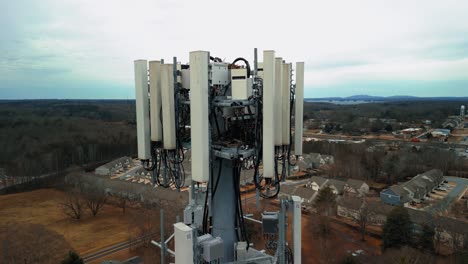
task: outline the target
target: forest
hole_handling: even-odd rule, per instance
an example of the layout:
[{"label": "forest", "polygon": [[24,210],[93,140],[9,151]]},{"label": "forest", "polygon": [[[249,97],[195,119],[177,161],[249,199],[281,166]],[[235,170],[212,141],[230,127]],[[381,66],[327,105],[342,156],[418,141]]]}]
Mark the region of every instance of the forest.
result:
[{"label": "forest", "polygon": [[[468,105],[468,102],[452,101],[402,101],[400,102],[393,102],[350,104],[345,105],[317,102],[306,102],[304,105],[304,120],[312,119],[315,121],[310,123],[309,128],[313,129],[318,128],[321,121],[326,121],[329,128],[328,132],[335,131],[350,134],[357,134],[365,130],[367,132],[377,132],[383,130],[390,132],[399,129],[407,128],[407,125],[419,125],[425,120],[430,120],[433,127],[440,127],[443,122],[450,116],[459,115],[461,104]],[[379,121],[382,119],[395,120],[396,124],[389,125]],[[376,122],[370,122],[369,118],[380,119]]]},{"label": "forest", "polygon": [[[74,165],[79,166],[105,162],[123,156],[133,156],[137,152],[136,139],[135,100],[20,100],[16,101],[0,101],[0,166],[7,176],[30,177],[62,171]],[[392,102],[349,105],[340,105],[325,103],[305,103],[304,119],[328,120],[341,124],[345,127],[350,124],[357,123],[364,118],[387,118],[396,119],[400,122],[414,122],[430,119],[435,123],[441,123],[450,115],[458,114],[460,102],[440,101],[420,102]],[[349,171],[355,166],[362,178],[367,174],[380,178],[379,181],[393,181],[384,178],[388,171],[393,170],[401,177],[409,176],[435,165],[432,161],[435,157],[445,157],[443,162],[448,170],[461,165],[453,159],[445,160],[452,155],[432,152],[437,150],[428,150],[421,153],[369,152],[364,148],[337,145],[333,147],[317,144],[306,148],[312,151],[335,155],[339,164],[341,159],[345,163],[337,166]]]},{"label": "forest", "polygon": [[73,165],[80,166],[107,161],[125,155],[132,155],[136,153],[136,139],[135,104],[133,100],[20,100],[18,101],[0,101],[0,167],[6,175],[10,176],[27,178],[50,173],[57,173]]}]

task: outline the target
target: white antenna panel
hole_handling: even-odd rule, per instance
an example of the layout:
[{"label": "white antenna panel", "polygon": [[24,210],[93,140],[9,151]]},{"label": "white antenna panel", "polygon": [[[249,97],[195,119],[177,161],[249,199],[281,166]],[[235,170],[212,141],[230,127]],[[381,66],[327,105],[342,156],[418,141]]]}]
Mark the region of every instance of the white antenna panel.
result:
[{"label": "white antenna panel", "polygon": [[193,139],[191,142],[192,154],[192,180],[199,182],[205,182],[209,180],[209,151],[210,146],[209,141],[209,113],[208,109],[209,105],[208,99],[209,95],[208,91],[209,87],[209,75],[208,71],[209,65],[209,52],[203,51],[190,52],[190,77],[191,99],[190,108],[191,130],[191,138]]},{"label": "white antenna panel", "polygon": [[295,143],[295,149],[294,147],[295,155],[302,156],[302,148],[303,144],[302,140],[303,134],[303,115],[304,93],[304,62],[296,62],[296,78],[295,101]]},{"label": "white antenna panel", "polygon": [[275,146],[282,146],[282,80],[282,58],[275,58],[275,83],[274,87],[275,87],[274,97],[275,101],[274,110],[275,114],[274,123],[274,140]]},{"label": "white antenna panel", "polygon": [[151,120],[150,125],[151,123],[151,141],[159,142],[162,141],[162,136],[161,109],[162,104],[161,99],[161,65],[160,61],[149,61],[149,72],[150,94],[150,114]]},{"label": "white antenna panel", "polygon": [[275,128],[274,124],[275,114],[274,110],[275,96],[275,52],[271,50],[267,51],[264,51],[263,56],[263,152],[263,178],[271,178],[275,175],[274,164],[274,132]]},{"label": "white antenna panel", "polygon": [[282,145],[290,145],[290,92],[291,74],[291,70],[292,66],[291,63],[284,63],[282,70],[282,89],[281,87],[282,93]]},{"label": "white antenna panel", "polygon": [[142,160],[150,159],[151,156],[150,151],[150,132],[149,115],[148,92],[148,79],[147,60],[134,60],[135,83],[135,87],[136,109],[137,133],[138,158]]},{"label": "white antenna panel", "polygon": [[162,104],[163,126],[163,145],[164,149],[168,150],[172,150],[176,148],[175,123],[174,100],[174,87],[173,64],[162,64],[161,67],[161,84]]}]

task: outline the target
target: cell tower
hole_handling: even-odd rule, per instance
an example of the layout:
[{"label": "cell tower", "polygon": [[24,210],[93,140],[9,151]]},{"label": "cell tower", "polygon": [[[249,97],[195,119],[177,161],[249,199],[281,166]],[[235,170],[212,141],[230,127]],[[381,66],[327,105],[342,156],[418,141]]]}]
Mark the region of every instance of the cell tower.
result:
[{"label": "cell tower", "polygon": [[[166,64],[162,61],[135,60],[135,76],[138,152],[138,156],[145,168],[153,173],[153,183],[164,187],[173,186],[178,189],[186,185],[184,169],[182,165],[187,150],[191,149],[191,168],[190,201],[184,211],[184,220],[174,224],[175,250],[168,249],[163,232],[161,242],[152,242],[161,248],[162,254],[161,263],[167,253],[175,257],[176,263],[301,263],[301,198],[280,199],[281,210],[277,212],[262,212],[262,220],[257,220],[243,213],[240,184],[241,171],[248,169],[253,171],[252,181],[255,185],[257,196],[265,199],[278,197],[280,182],[286,178],[289,171],[292,136],[292,117],[294,113],[294,155],[302,156],[304,63],[298,62],[295,67],[296,77],[293,83],[293,64],[275,56],[275,51],[269,50],[263,52],[263,62],[258,62],[255,48],[253,70],[248,60],[241,57],[230,63],[213,56],[207,51],[190,51],[189,64],[180,64],[174,56],[172,64]],[[268,252],[255,250],[249,241],[245,224],[246,220],[256,222],[263,230]],[[293,212],[293,248],[287,244],[287,208]]]}]

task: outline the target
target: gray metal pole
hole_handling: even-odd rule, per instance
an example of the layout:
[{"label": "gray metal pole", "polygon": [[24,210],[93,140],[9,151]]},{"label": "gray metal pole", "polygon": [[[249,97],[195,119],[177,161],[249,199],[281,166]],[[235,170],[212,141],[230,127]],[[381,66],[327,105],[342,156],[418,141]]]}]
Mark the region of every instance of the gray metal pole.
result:
[{"label": "gray metal pole", "polygon": [[258,73],[258,59],[257,48],[254,48],[254,76],[256,77]]},{"label": "gray metal pole", "polygon": [[259,210],[259,204],[260,196],[260,192],[256,187],[256,197],[255,195],[256,201],[256,209]]},{"label": "gray metal pole", "polygon": [[165,264],[166,248],[165,240],[164,235],[164,209],[160,209],[160,215],[161,239],[161,264]]},{"label": "gray metal pole", "polygon": [[197,245],[198,241],[197,234],[198,233],[196,228],[194,227],[192,230],[192,237],[193,255],[193,262],[194,264],[198,264],[198,256]]},{"label": "gray metal pole", "polygon": [[[234,191],[233,161],[223,160],[222,165],[222,172],[220,176],[219,183],[216,191],[214,194],[212,204],[213,208],[212,212],[213,226],[213,231],[212,233],[214,237],[218,236],[222,238],[224,243],[224,256],[223,261],[230,262],[234,260],[234,244],[237,240],[235,225],[236,221],[236,214],[237,198]],[[214,167],[214,172],[218,170],[219,163],[215,162],[213,165]]]},{"label": "gray metal pole", "polygon": [[[178,137],[179,125],[179,102],[178,98],[179,90],[177,76],[178,76],[177,63],[177,57],[173,57],[173,76],[174,94],[175,126],[175,133],[176,137]],[[180,170],[179,169],[179,165],[176,165],[175,168],[175,175],[174,180],[181,180]],[[178,156],[179,146],[179,142],[180,141],[176,140],[176,150],[175,155],[176,163],[178,164],[179,162]],[[179,193],[180,189],[176,184],[177,188],[177,190]],[[180,179],[176,178],[180,177]],[[181,185],[183,184],[182,182]]]},{"label": "gray metal pole", "polygon": [[284,264],[286,263],[285,258],[285,248],[286,236],[285,232],[286,228],[286,223],[285,219],[286,213],[285,200],[281,198],[280,204],[281,202],[281,207],[279,223],[279,232],[278,251],[278,256],[279,262],[280,264]]}]

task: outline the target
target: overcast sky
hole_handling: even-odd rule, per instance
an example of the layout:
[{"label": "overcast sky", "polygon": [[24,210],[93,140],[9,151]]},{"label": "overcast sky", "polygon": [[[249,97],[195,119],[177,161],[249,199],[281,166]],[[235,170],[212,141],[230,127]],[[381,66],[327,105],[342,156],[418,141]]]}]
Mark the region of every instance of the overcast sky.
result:
[{"label": "overcast sky", "polygon": [[468,1],[407,1],[383,0],[355,1],[255,1],[233,0],[193,1],[145,0],[141,1],[71,0],[6,0],[0,2],[0,99],[33,98],[134,98],[133,81],[133,59],[164,59],[170,62],[174,56],[187,63],[190,50],[208,50],[213,55],[231,61],[240,55],[253,61],[253,48],[274,49],[277,55],[291,62],[306,61],[306,97],[350,96],[358,94],[381,95],[452,96],[468,96]]}]

